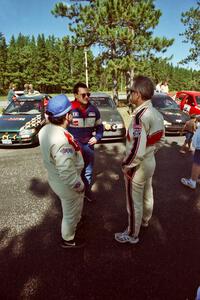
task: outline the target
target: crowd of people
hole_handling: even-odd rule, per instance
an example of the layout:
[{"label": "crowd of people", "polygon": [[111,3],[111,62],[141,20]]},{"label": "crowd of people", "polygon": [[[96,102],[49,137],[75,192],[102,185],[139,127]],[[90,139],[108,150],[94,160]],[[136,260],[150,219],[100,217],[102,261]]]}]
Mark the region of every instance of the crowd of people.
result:
[{"label": "crowd of people", "polygon": [[192,189],[196,189],[200,174],[200,131],[199,120],[195,115],[191,115],[191,117],[189,121],[187,121],[183,128],[183,131],[186,131],[185,136],[185,140],[183,145],[180,150],[180,152],[184,154],[189,151],[191,151],[191,145],[192,145],[194,149],[193,162],[192,167],[191,174],[190,178],[181,178],[181,183],[186,186]]},{"label": "crowd of people", "polygon": [[[40,146],[45,168],[47,169],[49,185],[59,198],[61,202],[63,216],[61,224],[61,246],[65,248],[78,248],[84,246],[84,241],[77,238],[76,231],[81,221],[84,199],[91,202],[95,200],[91,190],[95,153],[95,145],[103,137],[103,126],[100,113],[97,107],[89,102],[90,93],[86,83],[78,82],[73,89],[74,98],[72,102],[63,94],[53,97],[48,103],[46,108],[47,124],[40,130],[39,135]],[[122,163],[122,171],[124,175],[126,194],[126,205],[128,215],[127,226],[120,232],[115,233],[114,237],[117,242],[134,244],[138,243],[141,226],[148,227],[153,211],[153,196],[152,179],[156,166],[154,154],[164,144],[165,134],[163,116],[152,106],[151,99],[155,90],[154,85],[150,78],[143,76],[136,76],[132,82],[130,103],[134,108],[130,125],[127,131],[126,142],[126,154]],[[185,141],[179,152],[184,153],[191,151],[191,146],[194,147],[193,163],[190,178],[182,178],[180,183],[195,190],[200,174],[200,129],[197,125],[197,119],[194,115],[188,120],[182,130],[185,134]],[[24,94],[36,94],[39,92],[34,90],[32,84],[24,84]],[[10,84],[9,99],[13,97],[15,85]],[[166,80],[163,84],[167,90],[168,86]]]},{"label": "crowd of people", "polygon": [[24,95],[30,95],[39,94],[40,92],[36,90],[35,91],[32,84],[26,84],[28,83],[24,84]]},{"label": "crowd of people", "polygon": [[[41,151],[44,163],[48,173],[48,178],[50,186],[60,199],[63,213],[61,228],[61,246],[65,248],[78,248],[84,246],[84,241],[77,237],[77,230],[78,226],[81,222],[84,199],[90,201],[94,200],[91,190],[91,186],[93,174],[94,158],[94,146],[103,137],[103,128],[100,113],[97,107],[91,104],[89,100],[90,94],[89,90],[86,84],[79,82],[73,87],[74,101],[70,102],[66,95],[59,95],[52,98],[47,105],[46,114],[48,119],[47,124],[39,131],[39,136]],[[141,226],[148,227],[153,211],[154,200],[153,196],[152,179],[156,165],[154,156],[157,150],[164,144],[165,136],[164,123],[163,116],[152,106],[151,99],[154,93],[154,85],[150,78],[143,76],[135,77],[132,85],[130,102],[135,107],[130,125],[127,131],[126,144],[126,154],[122,163],[122,171],[124,176],[126,191],[126,201],[128,217],[127,220],[127,226],[120,232],[115,233],[114,237],[117,242],[122,243],[136,244],[139,240],[139,235]],[[180,151],[183,153],[190,150],[192,144],[195,149],[192,170],[190,179],[182,178],[181,183],[195,190],[200,171],[200,127],[197,128],[195,116],[191,116],[191,119],[184,125],[183,132],[186,132],[186,139]]]},{"label": "crowd of people", "polygon": [[156,86],[156,92],[161,93],[163,93],[168,94],[169,92],[169,90],[168,81],[166,80],[162,82],[158,82]]},{"label": "crowd of people", "polygon": [[[13,99],[18,97],[18,95],[16,93],[16,84],[12,83],[10,83],[7,97],[8,103],[12,102]],[[36,90],[35,91],[32,84],[26,84],[28,83],[24,84],[24,88],[23,93],[25,95],[32,95],[39,94],[40,92]]]},{"label": "crowd of people", "polygon": [[[51,187],[60,199],[62,208],[63,215],[61,225],[61,246],[65,248],[78,248],[84,246],[84,242],[77,235],[77,229],[81,221],[82,212],[84,199],[90,201],[94,201],[91,188],[94,160],[94,145],[103,137],[103,127],[99,110],[89,102],[90,93],[88,87],[83,83],[80,82],[74,85],[74,101],[70,102],[66,95],[59,95],[54,97],[48,102],[46,112],[48,119],[48,123],[39,131],[39,138],[42,155],[45,167],[48,173],[48,180]],[[125,181],[128,217],[126,229],[121,232],[116,233],[114,237],[117,242],[134,244],[139,241],[140,226],[148,226],[153,210],[153,197],[152,178],[155,168],[155,162],[154,153],[164,144],[164,123],[162,115],[153,107],[150,99],[154,92],[154,83],[147,77],[143,76],[139,76],[134,79],[131,91],[131,103],[136,107],[133,118],[127,133],[126,155],[122,164],[122,169]]]}]

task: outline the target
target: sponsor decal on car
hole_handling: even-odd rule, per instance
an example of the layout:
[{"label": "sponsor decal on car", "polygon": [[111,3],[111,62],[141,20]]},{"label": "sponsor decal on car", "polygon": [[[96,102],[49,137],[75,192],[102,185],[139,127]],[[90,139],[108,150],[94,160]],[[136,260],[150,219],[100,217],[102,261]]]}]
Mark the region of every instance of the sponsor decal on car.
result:
[{"label": "sponsor decal on car", "polygon": [[33,118],[24,125],[24,129],[34,128],[40,125],[41,123],[42,125],[41,119],[41,115],[37,115],[37,116]]},{"label": "sponsor decal on car", "polygon": [[23,121],[26,119],[24,118],[19,117],[21,118],[18,117],[11,117],[13,118],[9,117],[7,118],[3,118],[3,120],[10,121]]}]

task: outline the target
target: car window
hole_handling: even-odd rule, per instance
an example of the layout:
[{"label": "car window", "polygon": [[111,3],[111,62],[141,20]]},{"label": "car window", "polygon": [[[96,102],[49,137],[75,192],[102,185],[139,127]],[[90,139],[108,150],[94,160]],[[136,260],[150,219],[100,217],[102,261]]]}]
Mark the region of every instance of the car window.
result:
[{"label": "car window", "polygon": [[196,98],[197,105],[200,105],[200,96],[196,96],[195,98]]},{"label": "car window", "polygon": [[41,109],[41,102],[39,101],[20,101],[16,100],[11,102],[4,112],[4,114],[36,114],[40,113]]},{"label": "car window", "polygon": [[179,109],[179,106],[177,104],[171,97],[162,95],[161,96],[159,95],[154,95],[152,98],[152,103],[154,107],[162,109]]},{"label": "car window", "polygon": [[90,103],[98,107],[103,108],[114,107],[114,104],[111,98],[107,97],[90,97]]}]

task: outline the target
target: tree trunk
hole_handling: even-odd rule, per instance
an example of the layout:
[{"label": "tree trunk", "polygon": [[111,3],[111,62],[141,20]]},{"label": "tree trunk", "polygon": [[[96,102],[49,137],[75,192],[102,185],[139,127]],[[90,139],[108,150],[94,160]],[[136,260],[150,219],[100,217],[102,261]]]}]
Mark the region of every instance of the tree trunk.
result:
[{"label": "tree trunk", "polygon": [[127,99],[128,105],[130,100],[131,94],[131,89],[133,82],[134,74],[134,70],[133,68],[131,69],[128,71],[127,70],[126,77],[126,87]]},{"label": "tree trunk", "polygon": [[113,99],[116,105],[117,107],[118,105],[118,85],[116,73],[115,71],[112,72],[113,86]]}]

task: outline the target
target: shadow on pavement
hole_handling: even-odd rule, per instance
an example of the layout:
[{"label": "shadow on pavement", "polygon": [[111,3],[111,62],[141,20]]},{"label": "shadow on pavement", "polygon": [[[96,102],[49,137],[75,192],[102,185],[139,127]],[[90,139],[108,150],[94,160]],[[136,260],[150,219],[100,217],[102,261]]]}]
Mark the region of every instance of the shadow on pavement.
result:
[{"label": "shadow on pavement", "polygon": [[[95,173],[96,180],[93,189],[96,201],[92,203],[85,203],[84,210],[86,221],[82,233],[88,241],[85,249],[65,250],[59,247],[61,211],[59,202],[56,196],[50,191],[47,183],[35,177],[30,183],[30,191],[40,198],[49,195],[52,199],[52,205],[45,215],[42,223],[27,232],[22,236],[17,236],[0,251],[1,270],[0,275],[0,291],[1,299],[35,299],[100,300],[105,299],[114,300],[144,300],[177,300],[194,299],[196,289],[200,282],[200,261],[199,257],[200,241],[200,209],[199,188],[195,191],[190,190],[180,184],[180,177],[190,175],[192,159],[191,153],[184,156],[178,152],[179,147],[175,142],[171,145],[167,145],[156,154],[157,167],[153,182],[154,186],[155,206],[154,213],[149,228],[141,231],[140,243],[134,246],[117,244],[113,238],[114,232],[125,229],[127,222],[123,176],[120,169],[122,155],[115,143],[108,150],[103,144],[99,146],[96,152],[96,160],[99,166]],[[7,233],[6,229],[0,233],[1,244]]]}]

